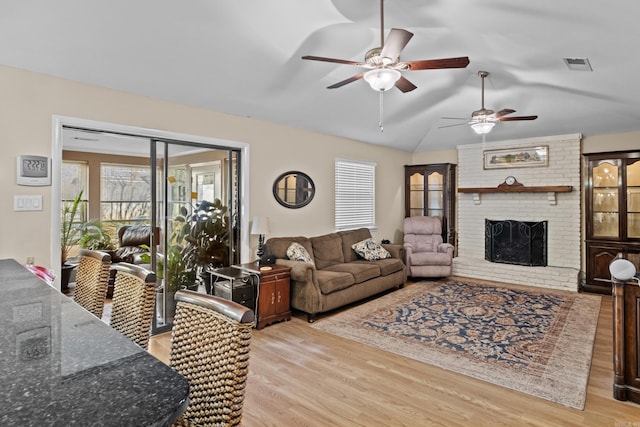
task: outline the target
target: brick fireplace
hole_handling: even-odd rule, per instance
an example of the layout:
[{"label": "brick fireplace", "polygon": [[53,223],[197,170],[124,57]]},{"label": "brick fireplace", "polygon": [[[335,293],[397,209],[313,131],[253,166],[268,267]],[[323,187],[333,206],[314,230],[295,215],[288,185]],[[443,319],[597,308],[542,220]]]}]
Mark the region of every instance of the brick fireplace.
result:
[{"label": "brick fireplace", "polygon": [[[495,188],[504,182],[507,176],[514,176],[524,187],[522,192],[504,192],[458,193],[458,229],[457,256],[453,261],[453,275],[548,288],[577,291],[581,260],[581,209],[580,146],[581,134],[559,136],[505,141],[458,146],[458,188]],[[485,220],[501,221],[508,220],[527,222],[546,222],[546,266],[535,266],[498,263],[485,260]],[[484,150],[516,149],[547,145],[548,149],[548,166],[534,167],[515,167],[496,169],[484,169]],[[571,186],[571,192],[527,192],[533,187],[544,187]]]}]

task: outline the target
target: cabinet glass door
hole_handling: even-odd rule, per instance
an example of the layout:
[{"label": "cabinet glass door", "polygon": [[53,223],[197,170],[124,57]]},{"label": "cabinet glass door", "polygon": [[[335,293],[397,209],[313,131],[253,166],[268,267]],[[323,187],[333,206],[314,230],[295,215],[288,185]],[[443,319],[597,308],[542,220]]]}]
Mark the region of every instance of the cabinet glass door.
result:
[{"label": "cabinet glass door", "polygon": [[410,176],[410,216],[424,216],[424,175],[420,173],[415,173]]},{"label": "cabinet glass door", "polygon": [[603,160],[593,167],[592,173],[593,195],[593,237],[619,237],[619,189],[618,185],[619,179],[619,161],[613,160]]},{"label": "cabinet glass door", "polygon": [[627,165],[626,169],[627,179],[627,238],[640,238],[640,161],[636,161],[635,163]]},{"label": "cabinet glass door", "polygon": [[443,199],[444,188],[443,187],[443,175],[437,172],[433,172],[427,176],[427,186],[428,190],[427,197],[427,205],[428,211],[427,216],[442,217],[444,208]]}]

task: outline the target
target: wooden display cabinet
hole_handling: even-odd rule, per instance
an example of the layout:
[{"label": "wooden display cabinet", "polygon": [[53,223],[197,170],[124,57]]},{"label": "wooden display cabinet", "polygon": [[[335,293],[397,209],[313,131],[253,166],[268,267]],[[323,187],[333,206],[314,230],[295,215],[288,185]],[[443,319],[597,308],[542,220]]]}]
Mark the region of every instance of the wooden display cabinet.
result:
[{"label": "wooden display cabinet", "polygon": [[586,224],[586,277],[581,289],[586,291],[611,295],[612,290],[608,266],[611,261],[618,256],[628,259],[637,266],[640,255],[640,151],[619,152],[592,154],[586,155],[587,176],[585,204]]},{"label": "wooden display cabinet", "polygon": [[405,217],[420,216],[432,216],[441,218],[444,241],[456,245],[455,216],[456,165],[449,163],[441,163],[439,164],[405,165]]}]

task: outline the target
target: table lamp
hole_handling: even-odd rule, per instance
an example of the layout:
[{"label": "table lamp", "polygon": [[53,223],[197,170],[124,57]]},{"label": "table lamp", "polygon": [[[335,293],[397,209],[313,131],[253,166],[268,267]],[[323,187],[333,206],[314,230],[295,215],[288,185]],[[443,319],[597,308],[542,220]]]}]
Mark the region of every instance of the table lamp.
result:
[{"label": "table lamp", "polygon": [[264,254],[264,236],[270,233],[270,223],[268,217],[255,216],[253,219],[251,230],[251,235],[258,235],[258,248],[257,255],[260,262]]}]

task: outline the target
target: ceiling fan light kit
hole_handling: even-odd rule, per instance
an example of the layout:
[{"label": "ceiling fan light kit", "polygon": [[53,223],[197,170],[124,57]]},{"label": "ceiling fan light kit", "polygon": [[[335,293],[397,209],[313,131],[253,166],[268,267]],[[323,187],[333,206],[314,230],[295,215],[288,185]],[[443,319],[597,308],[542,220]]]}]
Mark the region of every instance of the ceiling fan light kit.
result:
[{"label": "ceiling fan light kit", "polygon": [[482,122],[478,122],[470,124],[471,128],[475,131],[475,133],[480,135],[487,134],[492,130],[496,123],[488,121],[484,121]]},{"label": "ceiling fan light kit", "polygon": [[367,71],[364,75],[364,79],[370,86],[373,90],[378,91],[386,91],[394,87],[394,86],[401,76],[401,73],[397,70],[389,68],[378,68]]}]

